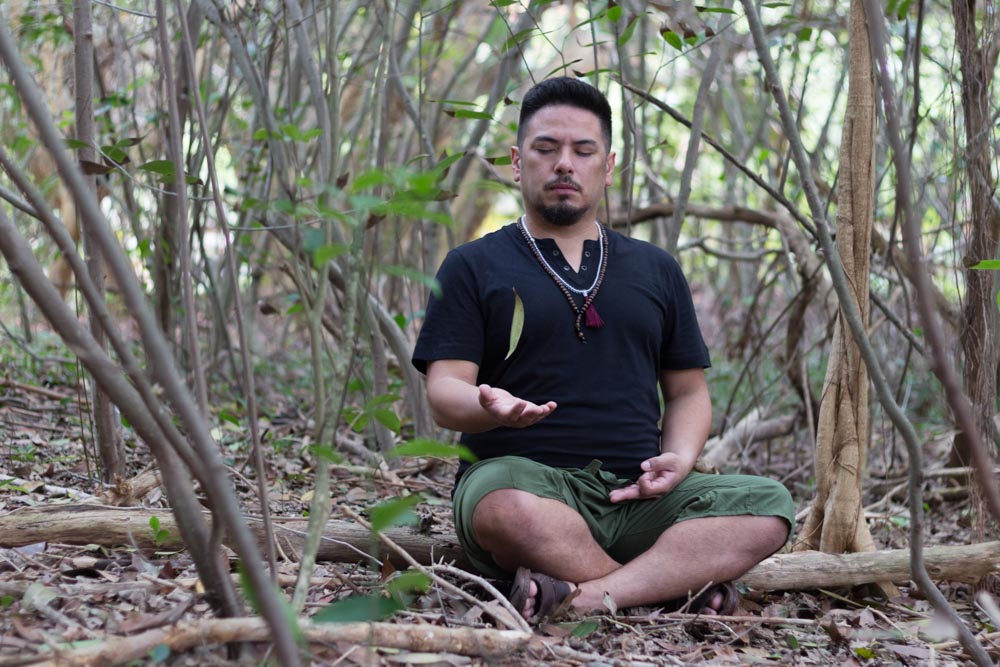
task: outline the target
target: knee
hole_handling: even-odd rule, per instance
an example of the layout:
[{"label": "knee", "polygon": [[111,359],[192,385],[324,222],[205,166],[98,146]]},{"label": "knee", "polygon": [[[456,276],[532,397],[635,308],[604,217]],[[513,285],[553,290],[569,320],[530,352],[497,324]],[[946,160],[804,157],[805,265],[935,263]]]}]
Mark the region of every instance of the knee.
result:
[{"label": "knee", "polygon": [[494,545],[501,544],[510,545],[515,542],[534,540],[532,528],[538,515],[540,498],[531,493],[514,489],[500,489],[489,493],[480,500],[473,513],[472,528],[477,541],[482,546],[488,549]]},{"label": "knee", "polygon": [[761,531],[760,534],[762,544],[767,556],[780,550],[784,546],[791,534],[791,527],[786,519],[780,516],[763,516],[758,517]]}]

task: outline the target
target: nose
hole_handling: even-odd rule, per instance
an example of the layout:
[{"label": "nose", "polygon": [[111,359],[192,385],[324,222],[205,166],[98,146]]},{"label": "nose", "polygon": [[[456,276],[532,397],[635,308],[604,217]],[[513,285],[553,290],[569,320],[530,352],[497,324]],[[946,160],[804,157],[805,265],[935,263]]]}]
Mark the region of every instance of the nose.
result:
[{"label": "nose", "polygon": [[562,174],[573,173],[574,170],[572,160],[572,148],[567,146],[562,148],[559,152],[559,158],[555,166],[557,173]]}]

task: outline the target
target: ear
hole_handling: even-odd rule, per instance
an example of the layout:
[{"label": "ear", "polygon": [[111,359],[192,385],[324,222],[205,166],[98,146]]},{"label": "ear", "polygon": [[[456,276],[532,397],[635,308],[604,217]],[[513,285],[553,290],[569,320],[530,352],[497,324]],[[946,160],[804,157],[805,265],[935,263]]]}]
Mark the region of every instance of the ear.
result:
[{"label": "ear", "polygon": [[605,183],[606,187],[611,187],[613,180],[614,169],[616,158],[616,153],[610,152],[607,157]]},{"label": "ear", "polygon": [[511,146],[511,163],[513,171],[513,178],[515,182],[519,182],[521,169],[520,160],[520,152],[518,146]]}]

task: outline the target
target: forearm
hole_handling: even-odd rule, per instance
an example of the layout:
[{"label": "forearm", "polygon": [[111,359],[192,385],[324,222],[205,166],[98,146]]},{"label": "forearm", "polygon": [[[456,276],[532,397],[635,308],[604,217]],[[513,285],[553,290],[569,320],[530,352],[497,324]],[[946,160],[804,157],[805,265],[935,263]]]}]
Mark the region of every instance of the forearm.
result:
[{"label": "forearm", "polygon": [[478,387],[458,378],[450,377],[442,377],[428,383],[428,400],[432,416],[437,424],[442,427],[465,433],[478,433],[497,427],[500,423],[480,404]]},{"label": "forearm", "polygon": [[681,459],[689,470],[693,467],[705,444],[711,427],[711,402],[707,392],[698,391],[675,397],[666,403],[661,429],[662,433],[660,447],[662,453],[674,453]]}]

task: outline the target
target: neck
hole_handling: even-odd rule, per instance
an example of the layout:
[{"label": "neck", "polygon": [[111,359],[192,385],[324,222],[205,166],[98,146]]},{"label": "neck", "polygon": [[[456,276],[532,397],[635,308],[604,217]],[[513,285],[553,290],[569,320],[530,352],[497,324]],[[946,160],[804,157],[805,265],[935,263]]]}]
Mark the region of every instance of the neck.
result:
[{"label": "neck", "polygon": [[546,222],[542,217],[526,213],[522,219],[527,230],[534,238],[552,238],[558,241],[581,244],[586,240],[596,240],[600,237],[595,217],[586,217],[571,225],[555,225]]}]

